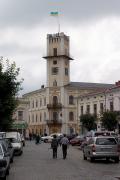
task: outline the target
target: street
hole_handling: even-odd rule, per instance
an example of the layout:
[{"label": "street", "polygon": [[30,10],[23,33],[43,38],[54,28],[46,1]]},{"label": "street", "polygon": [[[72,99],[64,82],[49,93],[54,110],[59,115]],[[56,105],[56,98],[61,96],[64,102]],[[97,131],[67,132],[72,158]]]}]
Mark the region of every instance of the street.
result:
[{"label": "street", "polygon": [[92,164],[88,159],[87,161],[83,160],[82,153],[78,148],[79,147],[75,147],[69,146],[67,159],[65,160],[62,159],[62,154],[61,147],[58,148],[58,158],[56,159],[52,159],[52,152],[50,148],[50,144],[44,143],[37,145],[32,141],[33,142],[26,142],[26,145],[22,156],[16,156],[14,159],[14,163],[11,165],[10,174],[7,178],[7,180],[112,180],[119,179],[115,177],[120,177],[120,163],[118,164],[113,163],[115,162],[107,162],[102,160],[96,161]]}]

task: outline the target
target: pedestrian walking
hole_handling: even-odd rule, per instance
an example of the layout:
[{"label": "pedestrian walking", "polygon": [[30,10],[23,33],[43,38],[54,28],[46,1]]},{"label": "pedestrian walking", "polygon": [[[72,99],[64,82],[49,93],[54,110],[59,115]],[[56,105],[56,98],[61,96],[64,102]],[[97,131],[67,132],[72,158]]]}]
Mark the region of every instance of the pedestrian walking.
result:
[{"label": "pedestrian walking", "polygon": [[30,142],[32,139],[32,135],[33,134],[29,133],[29,138]]},{"label": "pedestrian walking", "polygon": [[62,145],[63,159],[66,159],[67,154],[67,150],[69,143],[69,141],[67,137],[66,138],[66,134],[64,134],[64,136],[61,140],[60,144]]},{"label": "pedestrian walking", "polygon": [[35,138],[35,143],[38,144],[39,144],[40,138],[39,134],[37,134]]},{"label": "pedestrian walking", "polygon": [[51,143],[51,147],[53,151],[53,159],[57,158],[57,154],[58,142],[57,137],[58,136],[54,135]]}]

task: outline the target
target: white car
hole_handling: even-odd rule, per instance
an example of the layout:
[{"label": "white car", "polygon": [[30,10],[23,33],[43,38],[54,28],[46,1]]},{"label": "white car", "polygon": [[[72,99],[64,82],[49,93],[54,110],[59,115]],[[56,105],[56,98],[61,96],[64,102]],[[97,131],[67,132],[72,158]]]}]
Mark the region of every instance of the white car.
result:
[{"label": "white car", "polygon": [[61,133],[54,133],[48,136],[45,136],[41,137],[41,140],[45,142],[51,142],[53,138],[54,134],[55,135],[58,137],[63,136],[63,134]]},{"label": "white car", "polygon": [[23,152],[23,145],[20,133],[18,132],[6,132],[6,137],[8,140],[9,138],[14,149],[14,154],[17,155],[21,155]]}]

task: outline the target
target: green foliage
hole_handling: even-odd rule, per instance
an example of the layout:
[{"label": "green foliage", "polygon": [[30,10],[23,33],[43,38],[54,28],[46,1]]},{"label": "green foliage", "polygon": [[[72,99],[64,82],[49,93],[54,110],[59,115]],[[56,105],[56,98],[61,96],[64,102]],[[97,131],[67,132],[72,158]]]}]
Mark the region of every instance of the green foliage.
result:
[{"label": "green foliage", "polygon": [[82,123],[83,127],[84,127],[89,131],[95,129],[96,129],[96,119],[95,115],[88,114],[84,114],[80,116],[80,120]]},{"label": "green foliage", "polygon": [[[16,99],[17,94],[20,89],[22,81],[17,81],[17,77],[19,74],[20,69],[18,68],[16,68],[16,64],[14,63],[10,64],[8,59],[7,61],[6,59],[6,63],[2,61],[4,60],[3,57],[1,57],[0,62],[0,130],[3,131],[8,130],[11,126],[13,120],[12,119],[13,113],[17,105],[17,97]],[[5,68],[4,66],[5,63]]]},{"label": "green foliage", "polygon": [[117,125],[117,120],[118,112],[112,111],[114,112],[108,111],[106,112],[104,112],[103,115],[102,120],[101,118],[102,124],[105,128],[106,129],[110,131],[116,130],[115,129]]}]

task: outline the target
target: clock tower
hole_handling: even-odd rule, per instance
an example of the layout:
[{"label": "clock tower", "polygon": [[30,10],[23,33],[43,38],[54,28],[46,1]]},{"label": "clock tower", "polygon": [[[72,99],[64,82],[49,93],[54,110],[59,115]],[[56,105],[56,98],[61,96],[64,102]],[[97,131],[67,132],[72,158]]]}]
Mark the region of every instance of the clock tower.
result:
[{"label": "clock tower", "polygon": [[72,60],[72,59],[69,54],[69,37],[67,36],[62,32],[61,33],[53,34],[48,34],[47,37],[47,55],[48,56],[44,57],[47,61],[47,87],[52,87],[56,86],[60,87],[66,85],[70,82],[70,60]]}]

